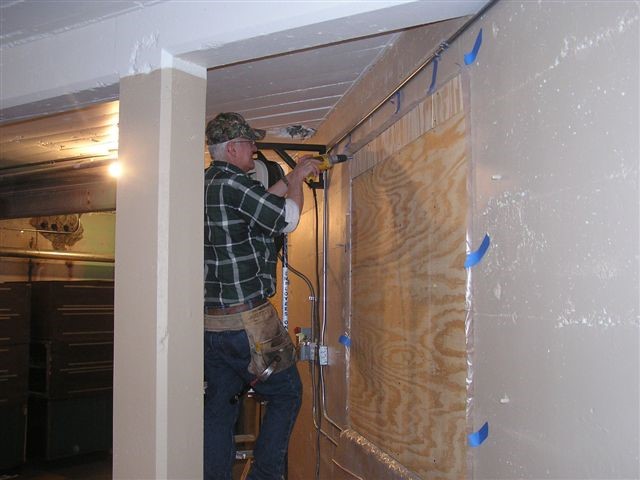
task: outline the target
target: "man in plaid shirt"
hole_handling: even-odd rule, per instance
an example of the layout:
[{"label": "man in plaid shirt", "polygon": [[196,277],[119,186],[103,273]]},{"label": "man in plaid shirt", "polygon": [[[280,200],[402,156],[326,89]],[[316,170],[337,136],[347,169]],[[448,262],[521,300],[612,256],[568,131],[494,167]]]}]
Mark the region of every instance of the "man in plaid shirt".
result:
[{"label": "man in plaid shirt", "polygon": [[267,190],[246,173],[254,168],[255,141],[264,138],[266,131],[251,128],[241,115],[234,113],[221,113],[206,125],[206,138],[213,161],[205,173],[204,194],[205,209],[204,222],[204,337],[206,391],[205,395],[204,472],[205,479],[230,480],[235,453],[234,430],[239,408],[234,399],[249,383],[268,403],[254,450],[254,462],[248,479],[282,479],[289,438],[301,404],[302,388],[295,362],[294,347],[268,298],[275,293],[276,257],[274,237],[294,230],[297,226],[304,199],[302,188],[305,177],[318,174],[319,162],[307,156],[301,159],[295,169]]}]

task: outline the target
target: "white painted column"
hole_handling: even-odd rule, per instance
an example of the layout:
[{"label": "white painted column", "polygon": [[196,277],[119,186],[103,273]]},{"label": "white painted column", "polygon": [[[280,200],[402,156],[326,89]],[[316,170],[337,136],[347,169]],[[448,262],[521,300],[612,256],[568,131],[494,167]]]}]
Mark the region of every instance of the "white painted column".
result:
[{"label": "white painted column", "polygon": [[191,66],[189,73],[177,68],[172,58],[163,58],[163,64],[172,67],[123,78],[120,83],[120,136],[119,155],[124,171],[117,188],[115,303],[113,479],[193,479],[202,477],[202,399],[203,395],[202,338],[203,256],[202,238],[203,218],[202,194],[206,77],[205,69]]}]

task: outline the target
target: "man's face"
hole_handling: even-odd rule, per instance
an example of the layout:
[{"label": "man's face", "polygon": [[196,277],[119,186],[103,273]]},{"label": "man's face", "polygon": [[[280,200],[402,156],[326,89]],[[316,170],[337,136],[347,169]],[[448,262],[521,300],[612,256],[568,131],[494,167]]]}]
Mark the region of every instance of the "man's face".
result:
[{"label": "man's face", "polygon": [[254,141],[246,138],[237,138],[229,141],[227,145],[229,156],[232,160],[232,163],[244,171],[247,172],[251,170],[255,167],[253,156],[257,149]]}]

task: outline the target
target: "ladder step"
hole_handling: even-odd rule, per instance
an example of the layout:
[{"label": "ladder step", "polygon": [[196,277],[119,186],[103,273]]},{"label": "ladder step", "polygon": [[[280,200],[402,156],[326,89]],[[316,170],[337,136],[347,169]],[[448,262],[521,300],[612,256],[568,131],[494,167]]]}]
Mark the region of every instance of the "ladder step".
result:
[{"label": "ladder step", "polygon": [[253,458],[253,450],[237,450],[235,456],[236,460],[243,460],[251,458]]}]

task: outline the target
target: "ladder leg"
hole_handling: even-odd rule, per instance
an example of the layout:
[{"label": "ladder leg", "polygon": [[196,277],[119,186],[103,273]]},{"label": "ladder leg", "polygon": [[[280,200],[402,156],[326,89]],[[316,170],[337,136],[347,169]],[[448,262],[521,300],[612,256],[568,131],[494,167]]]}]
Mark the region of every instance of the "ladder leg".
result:
[{"label": "ladder leg", "polygon": [[248,458],[242,473],[240,477],[240,480],[246,480],[247,477],[249,473],[252,461],[252,458]]}]

